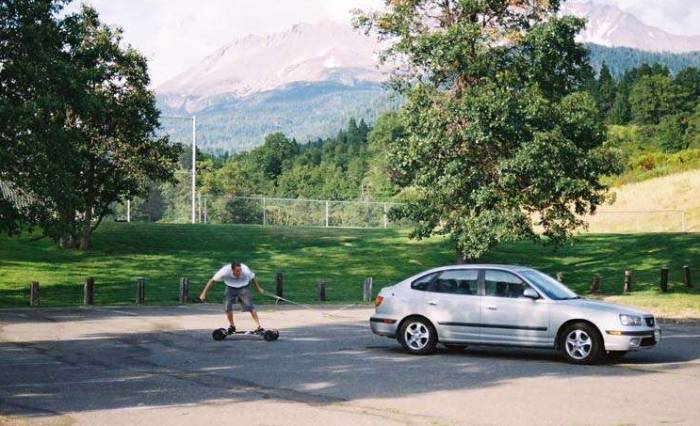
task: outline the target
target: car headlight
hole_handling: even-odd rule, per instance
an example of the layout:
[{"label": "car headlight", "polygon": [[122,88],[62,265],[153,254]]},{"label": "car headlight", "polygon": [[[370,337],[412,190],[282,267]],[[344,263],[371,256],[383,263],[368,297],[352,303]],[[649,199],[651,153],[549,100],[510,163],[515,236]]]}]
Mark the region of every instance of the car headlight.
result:
[{"label": "car headlight", "polygon": [[642,324],[642,318],[639,316],[620,314],[619,316],[621,324],[625,326],[641,326]]}]

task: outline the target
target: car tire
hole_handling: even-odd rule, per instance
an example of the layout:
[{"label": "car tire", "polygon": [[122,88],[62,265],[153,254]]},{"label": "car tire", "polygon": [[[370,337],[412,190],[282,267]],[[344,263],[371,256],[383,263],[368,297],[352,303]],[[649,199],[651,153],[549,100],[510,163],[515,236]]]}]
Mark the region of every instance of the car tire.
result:
[{"label": "car tire", "polygon": [[407,352],[416,355],[426,355],[432,353],[435,349],[437,342],[437,333],[434,327],[427,319],[420,317],[410,317],[402,322],[397,339]]},{"label": "car tire", "polygon": [[604,351],[603,346],[603,342],[597,329],[589,323],[579,322],[568,326],[561,335],[560,347],[563,355],[568,362],[574,364],[581,364],[583,365],[592,364],[598,361]]}]

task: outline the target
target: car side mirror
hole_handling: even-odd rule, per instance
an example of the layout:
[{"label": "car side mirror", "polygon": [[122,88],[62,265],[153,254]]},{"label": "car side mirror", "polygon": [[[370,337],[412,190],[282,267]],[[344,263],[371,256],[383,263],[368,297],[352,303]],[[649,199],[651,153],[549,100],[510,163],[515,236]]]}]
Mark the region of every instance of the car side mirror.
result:
[{"label": "car side mirror", "polygon": [[540,298],[539,294],[534,290],[531,288],[526,288],[523,292],[523,297],[528,298],[535,300]]}]

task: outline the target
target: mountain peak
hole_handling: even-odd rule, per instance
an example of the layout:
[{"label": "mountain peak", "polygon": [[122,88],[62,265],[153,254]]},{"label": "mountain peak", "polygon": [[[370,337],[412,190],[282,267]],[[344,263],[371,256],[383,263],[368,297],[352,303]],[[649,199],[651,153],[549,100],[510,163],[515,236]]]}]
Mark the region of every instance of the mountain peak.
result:
[{"label": "mountain peak", "polygon": [[205,107],[208,103],[207,99],[223,96],[242,98],[258,93],[273,90],[293,83],[331,81],[351,86],[358,82],[379,82],[383,78],[377,67],[376,53],[379,47],[376,41],[354,30],[348,25],[329,20],[324,20],[314,23],[299,23],[287,30],[264,36],[250,35],[226,44],[207,56],[198,64],[158,87],[156,91],[166,99],[169,107],[176,108],[184,106],[187,110],[192,111]]},{"label": "mountain peak", "polygon": [[684,36],[672,34],[655,27],[645,24],[632,14],[626,12],[612,4],[602,4],[587,0],[569,0],[562,3],[560,14],[580,16],[587,19],[587,26],[576,38],[581,42],[593,43],[610,47],[629,47],[647,51],[680,53],[700,50],[700,36]]}]

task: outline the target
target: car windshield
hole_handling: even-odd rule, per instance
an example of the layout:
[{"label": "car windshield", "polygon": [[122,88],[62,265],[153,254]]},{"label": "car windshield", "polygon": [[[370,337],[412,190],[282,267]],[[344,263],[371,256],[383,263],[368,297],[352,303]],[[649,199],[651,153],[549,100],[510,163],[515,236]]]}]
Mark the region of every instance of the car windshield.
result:
[{"label": "car windshield", "polygon": [[521,274],[540,290],[546,294],[550,299],[557,300],[575,299],[580,298],[575,293],[558,281],[551,277],[541,272],[534,270],[521,271]]}]

